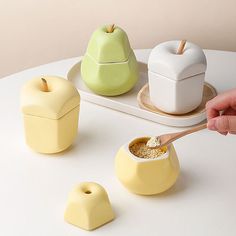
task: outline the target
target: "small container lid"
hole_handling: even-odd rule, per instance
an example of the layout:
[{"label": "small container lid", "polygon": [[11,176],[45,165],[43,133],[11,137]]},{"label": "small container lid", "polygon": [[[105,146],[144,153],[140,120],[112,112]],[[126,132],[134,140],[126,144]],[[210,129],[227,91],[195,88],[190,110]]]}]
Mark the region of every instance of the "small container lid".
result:
[{"label": "small container lid", "polygon": [[106,26],[105,26],[98,28],[92,35],[90,41],[89,41],[86,53],[95,60],[99,63],[106,63],[123,62],[128,60],[131,49],[129,41],[127,35],[124,30],[118,27],[115,27],[113,32],[109,33],[107,33],[106,28]]},{"label": "small container lid", "polygon": [[51,76],[45,76],[43,77],[47,82],[49,90],[48,92],[43,91],[42,86],[42,82],[41,77],[35,78],[28,81],[23,87],[21,93],[21,109],[24,114],[30,115],[52,119],[58,119],[76,107],[80,104],[80,96],[77,90],[71,82],[65,79],[59,77]]},{"label": "small container lid", "polygon": [[148,69],[153,72],[169,78],[175,80],[180,80],[199,74],[204,73],[206,70],[207,64],[205,55],[202,49],[198,46],[192,43],[188,42],[187,41],[184,49],[183,54],[176,54],[180,41],[179,39],[174,41],[168,41],[160,44],[155,47],[151,52],[148,62]]}]

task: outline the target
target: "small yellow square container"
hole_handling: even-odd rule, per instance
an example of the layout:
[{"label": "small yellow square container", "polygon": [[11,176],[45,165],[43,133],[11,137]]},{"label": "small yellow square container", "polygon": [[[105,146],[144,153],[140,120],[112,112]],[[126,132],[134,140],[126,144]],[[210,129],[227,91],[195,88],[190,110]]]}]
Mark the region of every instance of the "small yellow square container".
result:
[{"label": "small yellow square container", "polygon": [[81,228],[85,230],[93,230],[113,220],[115,216],[109,200],[108,195],[105,189],[100,185],[96,183],[92,182],[84,182],[74,187],[74,189],[70,192],[66,208],[64,215],[64,219],[69,223]]},{"label": "small yellow square container", "polygon": [[48,91],[44,91],[41,78],[35,78],[27,82],[24,86],[21,92],[21,109],[23,113],[25,133],[26,143],[34,150],[41,153],[56,153],[64,150],[72,144],[77,134],[80,105],[80,96],[77,90],[72,83],[65,79],[53,76],[43,77],[47,83]]}]

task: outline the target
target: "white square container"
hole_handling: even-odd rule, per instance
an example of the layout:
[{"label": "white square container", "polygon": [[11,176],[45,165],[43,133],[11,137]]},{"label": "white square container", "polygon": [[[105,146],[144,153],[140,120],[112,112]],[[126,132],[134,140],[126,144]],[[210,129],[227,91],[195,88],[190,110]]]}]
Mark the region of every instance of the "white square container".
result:
[{"label": "white square container", "polygon": [[182,114],[190,112],[199,106],[202,100],[202,98],[204,83],[205,73],[207,66],[205,54],[201,48],[193,43],[187,42],[183,54],[176,54],[177,49],[180,41],[170,41],[159,44],[153,49],[149,57],[148,65],[149,87],[151,101],[156,107],[165,112],[173,114]]}]

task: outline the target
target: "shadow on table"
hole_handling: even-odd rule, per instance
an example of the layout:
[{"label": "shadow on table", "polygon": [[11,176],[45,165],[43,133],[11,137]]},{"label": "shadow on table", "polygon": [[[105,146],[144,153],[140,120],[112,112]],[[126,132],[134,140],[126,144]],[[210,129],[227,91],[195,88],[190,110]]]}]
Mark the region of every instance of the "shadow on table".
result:
[{"label": "shadow on table", "polygon": [[189,190],[192,186],[193,188],[195,180],[193,174],[190,173],[192,172],[188,172],[184,170],[181,170],[180,176],[178,178],[176,183],[168,190],[162,193],[156,195],[148,196],[143,196],[145,197],[152,198],[156,198],[160,199],[162,198],[166,198],[178,195],[179,194],[184,194],[184,192],[188,190]]},{"label": "shadow on table", "polygon": [[77,136],[72,145],[65,150],[54,154],[49,154],[50,156],[55,157],[61,158],[65,157],[68,158],[69,156],[74,157],[75,157],[75,155],[69,155],[75,153],[76,153],[76,159],[77,158],[81,150],[85,149],[89,149],[88,148],[89,143],[91,147],[93,145],[96,143],[102,142],[100,143],[103,144],[104,142],[102,138],[101,140],[101,136],[99,132],[96,136],[96,132],[92,133],[79,130]]}]

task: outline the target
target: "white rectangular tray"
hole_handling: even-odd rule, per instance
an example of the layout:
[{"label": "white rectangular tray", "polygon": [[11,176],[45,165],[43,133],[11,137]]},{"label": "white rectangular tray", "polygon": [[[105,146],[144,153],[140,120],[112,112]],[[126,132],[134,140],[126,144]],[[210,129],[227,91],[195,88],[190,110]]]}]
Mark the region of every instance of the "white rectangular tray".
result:
[{"label": "white rectangular tray", "polygon": [[197,113],[199,114],[189,116],[171,115],[166,114],[166,115],[156,113],[148,111],[139,107],[137,100],[137,94],[141,89],[148,81],[147,64],[142,62],[138,62],[139,66],[139,81],[132,90],[125,94],[119,96],[111,97],[101,96],[94,93],[86,87],[81,77],[80,69],[81,61],[77,62],[70,70],[67,75],[67,79],[71,81],[76,86],[80,93],[82,99],[93,103],[113,109],[136,116],[142,118],[159,123],[166,125],[180,127],[191,126],[199,123],[204,120],[206,116],[205,112]]}]

